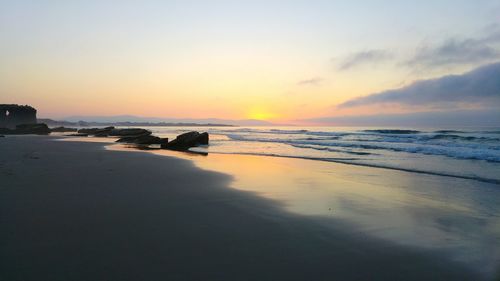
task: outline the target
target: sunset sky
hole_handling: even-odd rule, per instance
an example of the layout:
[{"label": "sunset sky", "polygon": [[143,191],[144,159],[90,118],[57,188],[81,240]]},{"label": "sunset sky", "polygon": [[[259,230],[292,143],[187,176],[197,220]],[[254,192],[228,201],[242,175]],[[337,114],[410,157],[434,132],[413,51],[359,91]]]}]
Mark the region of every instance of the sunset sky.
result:
[{"label": "sunset sky", "polygon": [[[38,108],[40,117],[61,118],[74,115],[130,115],[182,118],[260,119],[288,123],[302,120],[333,117],[430,111],[439,112],[454,110],[498,110],[500,102],[500,65],[494,64],[500,60],[500,4],[499,0],[383,1],[305,1],[64,1],[0,1],[0,103],[30,104]],[[443,76],[459,73],[453,86]],[[359,96],[377,95],[362,100]],[[473,81],[485,81],[481,85]]]}]

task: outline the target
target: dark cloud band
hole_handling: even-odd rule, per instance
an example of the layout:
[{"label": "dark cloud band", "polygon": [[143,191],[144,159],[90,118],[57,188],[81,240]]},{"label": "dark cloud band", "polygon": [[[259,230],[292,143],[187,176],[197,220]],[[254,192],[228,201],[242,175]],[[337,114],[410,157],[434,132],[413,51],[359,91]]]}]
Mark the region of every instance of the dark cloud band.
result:
[{"label": "dark cloud band", "polygon": [[368,105],[392,103],[410,106],[420,105],[431,106],[448,106],[451,104],[462,104],[467,103],[488,105],[486,106],[500,105],[500,63],[495,63],[477,68],[467,73],[460,75],[450,75],[435,79],[417,81],[403,88],[389,90],[353,99],[338,105],[338,107],[351,107]]}]

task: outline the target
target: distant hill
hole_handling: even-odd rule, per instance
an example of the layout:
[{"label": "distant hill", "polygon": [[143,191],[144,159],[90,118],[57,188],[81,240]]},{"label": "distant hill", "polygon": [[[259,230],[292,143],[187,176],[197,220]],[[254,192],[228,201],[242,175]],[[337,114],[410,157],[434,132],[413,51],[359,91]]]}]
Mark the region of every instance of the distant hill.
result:
[{"label": "distant hill", "polygon": [[68,127],[92,127],[115,126],[124,126],[128,127],[139,126],[168,126],[201,127],[229,127],[234,125],[223,124],[213,123],[178,123],[156,122],[99,122],[91,121],[89,122],[80,120],[76,122],[47,119],[48,118],[41,118],[37,119],[38,123],[44,123],[51,127],[61,127],[59,126]]},{"label": "distant hill", "polygon": [[113,123],[113,124],[126,122],[139,123],[146,123],[150,124],[154,123],[171,124],[210,124],[214,125],[218,124],[221,125],[244,126],[271,126],[275,124],[267,121],[251,119],[234,120],[213,118],[199,119],[164,118],[158,117],[144,117],[129,115],[119,115],[117,116],[72,116],[63,118],[65,121],[74,122],[84,121],[90,123],[94,122],[101,123]]}]

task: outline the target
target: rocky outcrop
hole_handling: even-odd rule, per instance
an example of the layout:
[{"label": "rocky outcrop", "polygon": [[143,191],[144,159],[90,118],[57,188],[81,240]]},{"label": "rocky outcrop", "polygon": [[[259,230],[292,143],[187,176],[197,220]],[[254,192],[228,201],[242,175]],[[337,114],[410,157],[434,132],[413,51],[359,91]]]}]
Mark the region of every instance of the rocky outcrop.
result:
[{"label": "rocky outcrop", "polygon": [[85,128],[78,130],[78,134],[86,134],[97,137],[106,137],[110,136],[117,137],[135,137],[142,136],[151,135],[151,131],[145,129],[137,128],[132,128],[118,129],[112,126],[111,127],[99,128]]},{"label": "rocky outcrop", "polygon": [[79,137],[88,137],[89,135],[85,133],[75,133],[73,134],[66,135],[64,136]]},{"label": "rocky outcrop", "polygon": [[85,134],[92,135],[98,137],[108,137],[111,132],[111,131],[115,129],[115,127],[111,126],[112,127],[98,128],[87,128],[79,129],[77,132],[81,134]]},{"label": "rocky outcrop", "polygon": [[7,128],[0,128],[0,134],[11,134],[11,132],[15,131]]},{"label": "rocky outcrop", "polygon": [[209,143],[209,134],[206,132],[203,133],[202,132],[198,138],[198,141],[200,145],[208,145]]},{"label": "rocky outcrop", "polygon": [[161,138],[156,136],[148,135],[142,135],[138,136],[131,136],[123,137],[117,140],[116,142],[126,143],[130,143],[144,145],[156,144],[160,144],[160,145],[168,143],[168,138]]},{"label": "rocky outcrop", "polygon": [[0,128],[15,129],[17,125],[26,124],[37,124],[36,112],[37,113],[36,109],[32,107],[27,105],[7,104],[0,104]]},{"label": "rocky outcrop", "polygon": [[151,131],[145,129],[137,128],[127,128],[125,129],[115,129],[111,130],[110,135],[111,136],[119,136],[123,137],[128,136],[134,136],[151,135]]},{"label": "rocky outcrop", "polygon": [[17,125],[15,129],[1,128],[0,127],[0,132],[1,134],[10,135],[31,134],[45,135],[50,134],[50,130],[46,124],[20,124],[22,125]]},{"label": "rocky outcrop", "polygon": [[201,133],[193,131],[191,132],[185,133],[178,136],[172,141],[161,145],[161,148],[175,150],[187,150],[192,147],[200,145],[208,145],[209,141],[209,136],[207,132]]},{"label": "rocky outcrop", "polygon": [[53,132],[77,132],[78,130],[79,129],[75,128],[59,127],[54,127],[56,128],[51,128],[50,131]]},{"label": "rocky outcrop", "polygon": [[17,125],[15,130],[17,134],[34,134],[45,135],[50,134],[50,130],[48,126],[45,124],[41,123],[39,124],[25,124]]}]

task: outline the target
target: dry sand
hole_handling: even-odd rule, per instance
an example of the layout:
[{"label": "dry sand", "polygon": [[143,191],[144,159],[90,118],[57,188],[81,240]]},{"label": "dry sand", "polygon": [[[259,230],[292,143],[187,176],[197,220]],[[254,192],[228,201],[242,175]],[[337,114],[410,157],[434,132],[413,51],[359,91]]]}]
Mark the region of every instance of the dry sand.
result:
[{"label": "dry sand", "polygon": [[288,213],[274,201],[229,188],[232,176],[198,169],[188,160],[149,154],[105,150],[102,143],[54,141],[55,137],[25,136],[8,136],[0,140],[0,280],[283,280],[478,280],[482,278],[459,264],[448,261],[434,252],[400,246],[354,233],[346,226],[341,224],[336,228],[326,228],[309,217]]}]

